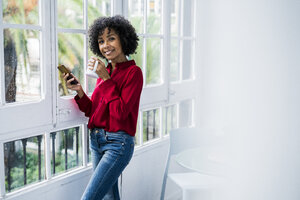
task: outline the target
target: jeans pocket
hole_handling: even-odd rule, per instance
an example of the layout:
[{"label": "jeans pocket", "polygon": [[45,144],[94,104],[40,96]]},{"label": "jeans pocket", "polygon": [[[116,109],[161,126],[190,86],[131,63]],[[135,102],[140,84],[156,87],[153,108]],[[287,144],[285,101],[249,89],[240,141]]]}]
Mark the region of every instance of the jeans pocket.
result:
[{"label": "jeans pocket", "polygon": [[116,133],[106,132],[106,139],[108,143],[118,143],[124,145],[125,141],[125,139],[122,134]]}]

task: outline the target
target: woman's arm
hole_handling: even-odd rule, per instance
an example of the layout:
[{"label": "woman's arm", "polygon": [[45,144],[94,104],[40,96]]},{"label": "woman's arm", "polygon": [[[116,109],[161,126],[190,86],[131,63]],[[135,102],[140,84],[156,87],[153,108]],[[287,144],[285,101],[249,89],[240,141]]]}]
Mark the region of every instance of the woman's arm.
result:
[{"label": "woman's arm", "polygon": [[[72,74],[73,78],[68,80],[67,81],[67,76],[68,78],[69,74],[64,74],[64,80],[65,78],[67,88],[69,89],[77,92],[77,94],[74,98],[79,107],[80,110],[85,113],[85,116],[89,117],[91,112],[92,106],[92,102],[88,96],[87,96],[82,88],[82,87],[78,79]],[[78,83],[76,84],[72,84],[70,83],[74,80],[77,80]]]}]

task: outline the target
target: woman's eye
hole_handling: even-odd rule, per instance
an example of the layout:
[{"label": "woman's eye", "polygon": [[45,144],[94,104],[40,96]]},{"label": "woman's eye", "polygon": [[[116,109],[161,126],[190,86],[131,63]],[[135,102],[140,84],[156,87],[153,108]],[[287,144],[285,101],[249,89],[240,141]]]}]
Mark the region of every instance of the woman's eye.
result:
[{"label": "woman's eye", "polygon": [[114,39],[116,38],[112,37],[108,39],[111,41],[116,40]]},{"label": "woman's eye", "polygon": [[102,40],[97,42],[99,42],[99,44],[103,44],[105,42]]}]

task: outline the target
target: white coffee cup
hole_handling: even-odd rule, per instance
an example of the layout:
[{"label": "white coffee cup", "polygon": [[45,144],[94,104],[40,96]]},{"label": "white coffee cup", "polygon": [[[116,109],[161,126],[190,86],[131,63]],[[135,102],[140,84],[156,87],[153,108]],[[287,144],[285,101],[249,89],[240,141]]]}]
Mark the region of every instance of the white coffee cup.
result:
[{"label": "white coffee cup", "polygon": [[86,76],[88,76],[94,78],[99,78],[98,74],[95,72],[97,68],[98,64],[98,60],[96,60],[94,66],[93,70],[90,70],[88,67],[86,70]]}]

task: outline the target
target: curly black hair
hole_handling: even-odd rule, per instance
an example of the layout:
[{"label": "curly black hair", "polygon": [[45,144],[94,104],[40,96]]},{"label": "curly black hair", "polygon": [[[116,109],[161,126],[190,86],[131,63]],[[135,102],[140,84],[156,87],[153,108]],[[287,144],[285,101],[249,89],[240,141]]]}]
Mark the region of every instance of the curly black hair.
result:
[{"label": "curly black hair", "polygon": [[138,45],[138,41],[139,39],[136,33],[135,28],[131,25],[129,21],[123,17],[119,15],[115,15],[117,16],[109,17],[100,17],[95,20],[94,21],[92,25],[91,24],[88,31],[90,50],[96,55],[102,58],[106,58],[101,54],[98,44],[98,39],[99,35],[102,35],[105,29],[108,28],[109,32],[112,28],[118,35],[120,39],[120,40],[123,53],[127,56],[131,54],[135,53],[136,49]]}]

